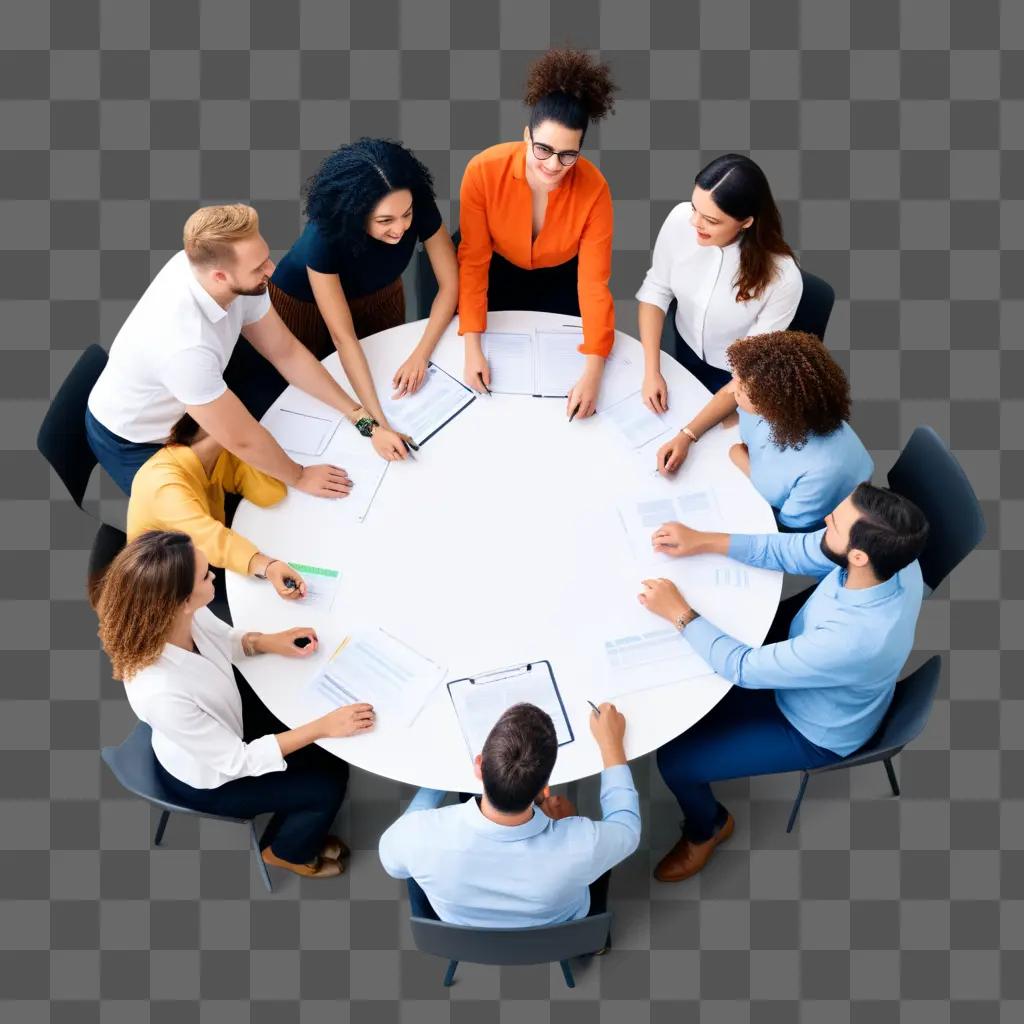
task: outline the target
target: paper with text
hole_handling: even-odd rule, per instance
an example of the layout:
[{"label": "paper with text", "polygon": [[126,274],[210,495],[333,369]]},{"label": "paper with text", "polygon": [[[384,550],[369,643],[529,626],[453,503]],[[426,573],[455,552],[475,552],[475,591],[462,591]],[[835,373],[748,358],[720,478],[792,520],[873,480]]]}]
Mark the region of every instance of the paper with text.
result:
[{"label": "paper with text", "polygon": [[317,456],[322,455],[341,422],[341,417],[329,417],[301,412],[281,407],[271,411],[264,419],[262,425],[271,433],[282,448],[293,453]]},{"label": "paper with text", "polygon": [[491,380],[489,387],[493,393],[534,395],[534,380],[533,339],[531,334],[485,332],[482,336],[482,349],[490,369]]},{"label": "paper with text", "polygon": [[643,403],[640,391],[636,391],[599,412],[603,422],[609,424],[629,448],[638,449],[669,432],[671,427],[666,415],[656,415]]},{"label": "paper with text", "polygon": [[585,367],[585,357],[577,350],[583,341],[583,330],[537,330],[535,334],[536,356],[535,364],[537,369],[534,393],[546,397],[567,397],[581,376]]},{"label": "paper with text", "polygon": [[428,365],[425,381],[418,391],[395,400],[389,394],[381,396],[381,405],[389,423],[395,430],[410,436],[417,445],[422,444],[470,404],[474,399],[474,393],[439,367],[432,363]]}]

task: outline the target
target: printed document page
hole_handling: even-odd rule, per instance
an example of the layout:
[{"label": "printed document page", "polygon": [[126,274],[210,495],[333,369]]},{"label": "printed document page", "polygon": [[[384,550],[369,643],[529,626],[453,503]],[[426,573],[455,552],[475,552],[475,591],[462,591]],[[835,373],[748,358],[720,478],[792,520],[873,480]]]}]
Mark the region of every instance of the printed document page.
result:
[{"label": "printed document page", "polygon": [[287,408],[278,408],[271,411],[263,421],[263,425],[274,437],[282,448],[293,453],[318,456],[323,453],[341,421],[341,417],[328,417],[295,411]]},{"label": "printed document page", "polygon": [[381,405],[388,420],[394,429],[410,436],[417,445],[421,444],[473,401],[474,393],[432,362],[428,367],[424,383],[417,392],[393,400],[389,394],[381,396]]},{"label": "printed document page", "polygon": [[671,427],[666,415],[656,415],[643,403],[640,391],[635,391],[627,397],[600,411],[602,421],[610,424],[621,439],[632,449],[639,449],[660,436],[667,434]]},{"label": "printed document page", "polygon": [[298,571],[305,582],[307,590],[305,598],[301,599],[303,606],[310,604],[323,611],[329,610],[333,603],[341,576],[338,570],[289,561],[288,565]]},{"label": "printed document page", "polygon": [[533,340],[530,334],[486,332],[482,336],[482,348],[489,365],[491,377],[490,390],[496,393],[533,395],[534,383]]},{"label": "printed document page", "polygon": [[577,349],[583,341],[582,330],[569,330],[553,331],[537,330],[535,335],[537,376],[535,393],[545,397],[567,397],[582,374],[585,366],[585,358]]},{"label": "printed document page", "polygon": [[308,685],[309,693],[335,706],[363,702],[371,704],[381,722],[399,722],[405,726],[411,724],[444,676],[445,668],[415,651],[380,627],[358,631],[340,645],[339,649]]},{"label": "printed document page", "polygon": [[655,530],[666,523],[677,521],[698,530],[711,531],[721,529],[722,517],[714,490],[708,489],[652,496],[624,503],[619,506],[619,516],[635,558],[642,562],[664,562],[673,560],[668,554],[654,551],[651,540]]},{"label": "printed document page", "polygon": [[711,669],[674,628],[655,628],[648,632],[606,641],[605,650],[608,667],[609,697],[651,689],[698,676],[709,674]]}]

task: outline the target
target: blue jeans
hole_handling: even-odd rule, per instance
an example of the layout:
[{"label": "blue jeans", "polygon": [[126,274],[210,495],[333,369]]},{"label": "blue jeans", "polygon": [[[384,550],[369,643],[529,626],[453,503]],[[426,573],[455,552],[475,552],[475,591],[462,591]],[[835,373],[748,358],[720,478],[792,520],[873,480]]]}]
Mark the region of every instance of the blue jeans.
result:
[{"label": "blue jeans", "polygon": [[91,447],[99,462],[126,495],[130,495],[132,482],[137,471],[149,458],[164,446],[162,442],[135,442],[129,441],[115,434],[98,421],[87,407],[85,415],[86,436]]},{"label": "blue jeans", "polygon": [[812,743],[789,722],[777,706],[774,690],[749,690],[734,686],[708,714],[690,729],[659,749],[656,754],[659,771],[676,798],[684,816],[684,834],[693,842],[705,842],[724,823],[726,812],[715,798],[710,785],[711,781],[784,772],[818,767],[840,760],[840,755]]}]

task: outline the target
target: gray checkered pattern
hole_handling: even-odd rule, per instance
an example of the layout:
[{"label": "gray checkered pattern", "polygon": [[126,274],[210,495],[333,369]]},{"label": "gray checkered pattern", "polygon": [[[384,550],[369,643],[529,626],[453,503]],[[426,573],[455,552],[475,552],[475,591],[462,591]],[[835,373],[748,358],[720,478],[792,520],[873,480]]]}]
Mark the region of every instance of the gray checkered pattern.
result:
[{"label": "gray checkered pattern", "polygon": [[[1024,702],[1021,698],[1024,504],[1024,6],[1017,0],[600,0],[131,0],[0,0],[0,412],[2,712],[0,716],[0,1020],[21,1022],[366,1022],[791,1024],[1007,1024],[1024,1018]],[[164,850],[151,849],[153,815],[102,771],[96,749],[127,734],[133,718],[100,653],[82,587],[91,528],[33,449],[39,418],[80,350],[95,339],[107,344],[156,268],[179,246],[181,223],[198,203],[251,198],[276,253],[298,234],[300,184],[330,148],[363,134],[402,137],[435,171],[443,213],[454,223],[460,174],[473,152],[521,132],[520,88],[528,61],[551,44],[566,42],[601,51],[622,87],[616,116],[587,136],[587,153],[609,177],[617,209],[613,284],[621,327],[635,331],[635,293],[658,227],[704,160],[727,149],[748,150],[766,168],[805,266],[830,280],[839,294],[827,341],[852,374],[856,426],[884,472],[915,425],[928,422],[951,442],[985,504],[988,538],[923,609],[913,665],[936,650],[945,656],[946,680],[925,737],[897,761],[905,796],[890,799],[880,766],[814,780],[795,834],[784,833],[792,776],[722,786],[738,830],[700,879],[673,887],[651,882],[650,868],[675,837],[677,812],[648,757],[636,765],[646,825],[642,849],[615,874],[616,950],[579,971],[579,988],[568,992],[556,970],[464,967],[451,992],[440,987],[441,964],[412,950],[401,887],[384,876],[372,851],[409,792],[356,771],[339,830],[356,850],[349,874],[338,882],[281,881],[272,897],[259,889],[239,827],[172,818]],[[116,519],[124,507],[108,479],[90,491],[90,507]]]}]

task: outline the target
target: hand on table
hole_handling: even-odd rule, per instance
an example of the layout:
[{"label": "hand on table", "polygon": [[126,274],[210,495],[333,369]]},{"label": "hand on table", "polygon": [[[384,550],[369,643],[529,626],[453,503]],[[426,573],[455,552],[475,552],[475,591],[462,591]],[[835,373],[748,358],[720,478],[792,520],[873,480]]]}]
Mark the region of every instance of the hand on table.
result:
[{"label": "hand on table", "polygon": [[602,373],[601,369],[595,370],[587,368],[571,390],[567,400],[566,415],[572,419],[584,419],[596,413],[596,403],[599,395]]},{"label": "hand on table", "polygon": [[403,435],[386,427],[378,426],[373,431],[371,441],[376,453],[389,462],[403,460],[407,457],[407,450],[403,442]]},{"label": "hand on table", "polygon": [[345,497],[351,492],[352,482],[345,469],[328,464],[321,464],[303,467],[297,480],[293,486],[298,490],[314,496],[336,499]]},{"label": "hand on table", "polygon": [[375,721],[375,713],[371,704],[363,703],[358,703],[340,707],[323,716],[320,721],[324,737],[338,738],[351,736],[373,728]]},{"label": "hand on table", "polygon": [[[279,596],[287,600],[301,599],[306,596],[307,588],[304,580],[300,573],[287,563],[274,558],[265,570],[266,579],[271,582]],[[288,586],[290,580],[295,586]]]},{"label": "hand on table", "polygon": [[392,398],[398,400],[408,394],[415,394],[423,384],[426,378],[429,363],[429,359],[414,350],[396,372],[392,381],[392,387],[396,390]]},{"label": "hand on table", "polygon": [[683,557],[700,553],[700,546],[703,539],[703,533],[678,522],[670,522],[663,525],[656,530],[652,536],[652,546],[656,552],[664,553],[674,557]]},{"label": "hand on table", "polygon": [[478,341],[474,344],[467,340],[464,367],[464,381],[467,386],[478,393],[484,393],[489,389],[491,381],[490,369],[486,358]]},{"label": "hand on table", "polygon": [[658,449],[657,456],[657,470],[661,475],[666,477],[676,472],[686,458],[692,442],[687,434],[680,432]]},{"label": "hand on table", "polygon": [[661,372],[656,370],[650,373],[645,373],[641,393],[644,404],[655,414],[661,414],[668,411],[668,389],[667,384]]},{"label": "hand on table", "polygon": [[680,617],[689,619],[695,614],[673,581],[662,578],[642,580],[644,591],[637,596],[640,603],[651,612],[675,624]]},{"label": "hand on table", "polygon": [[[257,642],[260,653],[271,653],[294,658],[304,658],[314,653],[318,647],[318,640],[316,632],[312,627],[297,627],[275,633],[269,633],[261,635]],[[295,641],[302,638],[309,639],[309,643],[301,647],[296,645]]]}]

